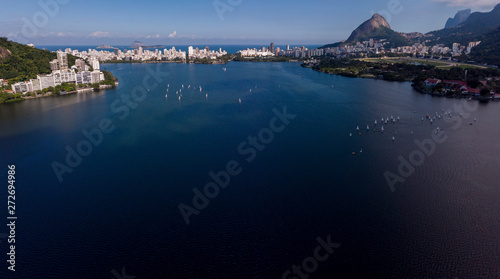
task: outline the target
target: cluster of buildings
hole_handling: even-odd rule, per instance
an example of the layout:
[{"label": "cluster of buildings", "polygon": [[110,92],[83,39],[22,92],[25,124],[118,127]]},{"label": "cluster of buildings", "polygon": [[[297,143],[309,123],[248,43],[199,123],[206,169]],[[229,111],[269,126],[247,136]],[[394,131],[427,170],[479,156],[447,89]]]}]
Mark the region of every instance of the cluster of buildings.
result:
[{"label": "cluster of buildings", "polygon": [[301,47],[295,47],[291,48],[288,44],[284,50],[279,47],[275,47],[274,43],[271,43],[269,47],[263,47],[260,49],[253,48],[253,49],[246,48],[248,49],[238,51],[238,54],[241,54],[242,57],[246,57],[250,58],[255,57],[263,57],[284,56],[296,58],[303,58],[315,56],[320,56],[325,55],[324,49],[309,49],[303,46]]},{"label": "cluster of buildings", "polygon": [[389,53],[396,54],[405,54],[417,56],[434,55],[450,55],[453,57],[464,54],[468,55],[474,47],[478,46],[481,42],[479,41],[471,42],[465,46],[458,43],[453,44],[452,48],[447,47],[442,44],[438,44],[433,46],[428,46],[424,43],[416,43],[410,46],[405,46],[393,48],[385,47],[389,43],[386,39],[377,40],[371,39],[368,41],[359,42],[353,45],[345,45],[337,47],[327,48],[324,49],[324,55],[346,56],[352,53],[360,53],[385,54]]},{"label": "cluster of buildings", "polygon": [[220,47],[218,51],[210,50],[208,46],[207,46],[203,49],[200,50],[198,47],[194,48],[190,45],[188,48],[188,55],[189,59],[213,59],[211,60],[217,59],[217,58],[227,54],[227,52],[222,50]]},{"label": "cluster of buildings", "polygon": [[90,59],[88,60],[92,68],[92,71],[83,59],[77,59],[74,64],[70,69],[68,66],[67,52],[57,51],[57,58],[50,62],[50,68],[53,73],[47,74],[43,74],[37,75],[37,78],[12,84],[12,89],[13,93],[20,93],[25,94],[29,92],[34,92],[66,83],[73,83],[77,85],[87,85],[97,83],[99,83],[105,79],[103,74],[100,70],[100,65],[98,59]]},{"label": "cluster of buildings", "polygon": [[[439,84],[442,86],[442,90],[441,94],[446,94],[452,92],[458,93],[463,96],[472,96],[476,97],[480,96],[481,88],[472,88],[467,85],[467,82],[458,80],[444,80],[428,78],[421,84],[427,88],[431,89],[435,87]],[[490,92],[491,97],[496,99],[500,99],[500,94],[494,91]],[[487,82],[485,79],[484,81],[480,81],[483,86],[487,86]],[[491,80],[493,78],[487,78]]]},{"label": "cluster of buildings", "polygon": [[191,59],[217,59],[217,58],[227,54],[227,52],[220,49],[216,51],[210,50],[208,46],[200,50],[198,47],[194,48],[190,46],[187,51],[177,50],[174,46],[170,49],[166,48],[162,50],[156,49],[152,50],[140,48],[128,50],[123,50],[115,48],[113,51],[89,49],[86,51],[82,51],[67,49],[65,51],[83,59],[94,59],[100,61],[161,61],[186,60],[188,56]]},{"label": "cluster of buildings", "polygon": [[437,55],[449,55],[453,57],[464,54],[468,55],[474,47],[478,46],[481,42],[479,41],[471,42],[467,45],[461,45],[458,43],[454,43],[452,48],[446,47],[442,44],[427,47],[425,43],[415,43],[414,45],[391,48],[387,46],[390,42],[385,39],[376,40],[372,39],[354,44],[348,44],[335,47],[331,47],[318,49],[308,49],[304,46],[291,48],[288,44],[286,49],[274,48],[274,42],[268,47],[262,47],[262,49],[248,49],[237,51],[244,57],[257,57],[284,56],[298,58],[305,58],[321,56],[329,56],[346,57],[352,54],[386,54],[390,53],[395,54],[404,54],[416,56]]}]

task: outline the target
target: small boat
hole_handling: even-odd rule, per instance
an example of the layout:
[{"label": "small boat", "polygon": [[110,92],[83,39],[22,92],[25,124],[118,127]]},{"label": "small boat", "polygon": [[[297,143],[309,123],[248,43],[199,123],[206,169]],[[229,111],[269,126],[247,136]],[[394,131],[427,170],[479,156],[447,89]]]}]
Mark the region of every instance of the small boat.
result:
[{"label": "small boat", "polygon": [[188,90],[191,86],[192,85],[188,85]]},{"label": "small boat", "polygon": [[249,90],[251,94],[252,90],[252,89]]},{"label": "small boat", "polygon": [[478,121],[477,120],[477,118],[474,118],[474,122]]},{"label": "small boat", "polygon": [[395,136],[393,136],[392,139],[392,141],[395,141]]},{"label": "small boat", "polygon": [[208,92],[206,95],[206,98],[208,98]]},{"label": "small boat", "polygon": [[398,121],[400,121],[400,117],[398,115],[397,120]]},{"label": "small boat", "polygon": [[181,96],[180,95],[178,99],[179,99],[180,102],[181,100]]},{"label": "small boat", "polygon": [[367,124],[367,130],[369,130],[369,126]]},{"label": "small boat", "polygon": [[415,132],[411,131],[411,135],[415,134],[413,133]]},{"label": "small boat", "polygon": [[359,153],[362,153],[363,151],[363,149],[361,149]]},{"label": "small boat", "polygon": [[359,126],[357,126],[356,130],[359,131]]},{"label": "small boat", "polygon": [[377,125],[377,120],[375,120],[374,124]]},{"label": "small boat", "polygon": [[169,97],[167,95],[169,94],[166,94],[165,97],[165,98]]},{"label": "small boat", "polygon": [[352,133],[350,133],[349,136],[352,137]]},{"label": "small boat", "polygon": [[239,98],[239,104],[241,104],[242,100],[241,102],[241,98]]},{"label": "small boat", "polygon": [[381,131],[383,134],[384,130],[384,127],[382,126]]},{"label": "small boat", "polygon": [[182,83],[182,88],[184,88],[184,85]]},{"label": "small boat", "polygon": [[167,88],[169,88],[169,84],[168,83]]}]

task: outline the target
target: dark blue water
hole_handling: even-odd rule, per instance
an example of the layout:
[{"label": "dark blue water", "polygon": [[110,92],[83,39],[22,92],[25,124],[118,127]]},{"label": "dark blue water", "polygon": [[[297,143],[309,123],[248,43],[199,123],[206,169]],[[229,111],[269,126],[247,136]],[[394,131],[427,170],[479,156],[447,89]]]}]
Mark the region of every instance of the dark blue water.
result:
[{"label": "dark blue water", "polygon": [[[251,49],[255,48],[260,49],[263,47],[269,47],[269,45],[176,45],[163,45],[168,49],[174,47],[179,50],[187,51],[189,46],[198,47],[201,49],[203,49],[208,46],[210,50],[218,50],[221,48],[230,54],[234,54],[241,50],[249,48]],[[97,49],[98,45],[93,45],[89,46],[87,45],[83,45],[60,46],[62,45],[50,46],[43,45],[35,47],[42,49],[44,48],[50,51],[56,51],[60,50],[64,51],[66,48],[70,48],[73,50],[83,51],[87,51],[90,49]],[[322,45],[290,45],[290,48],[296,47],[300,47],[304,46],[309,49],[314,49],[319,47]],[[131,50],[130,46],[117,46],[113,45],[113,46],[122,50]],[[275,48],[278,47],[281,49],[286,49],[286,45],[275,45]],[[101,49],[107,51],[114,51],[111,49]]]},{"label": "dark blue water", "polygon": [[[125,266],[127,274],[142,278],[282,278],[283,273],[314,255],[318,237],[341,245],[311,272],[310,278],[491,278],[500,276],[500,175],[496,168],[500,163],[499,103],[482,104],[466,102],[467,115],[450,120],[420,121],[422,116],[464,105],[462,100],[432,97],[414,92],[408,83],[394,83],[365,79],[352,79],[318,73],[294,63],[232,63],[226,65],[146,64],[104,65],[120,79],[120,86],[114,90],[32,100],[0,106],[1,180],[6,181],[7,164],[16,164],[17,241],[15,277],[6,270],[6,241],[1,242],[1,278],[114,278]],[[229,184],[186,224],[178,208],[181,203],[193,206],[193,188],[201,189],[212,180],[209,173],[223,171],[231,160],[238,162],[241,174],[230,177]],[[55,161],[66,164],[67,148],[75,149],[85,138],[81,131],[94,129],[106,118],[115,128],[69,173],[65,173],[61,184],[50,165]],[[398,174],[399,155],[407,159],[418,148],[413,141],[431,139],[437,126],[444,130],[447,141],[435,144],[435,148],[403,183],[397,183],[393,193],[384,176],[386,171]],[[283,113],[285,106],[288,113],[297,116],[271,138],[266,132],[276,115],[273,109]],[[249,155],[238,152],[238,146],[260,132],[266,141],[248,163]],[[386,126],[384,134],[373,122],[391,116],[401,121]],[[157,70],[162,73],[158,80],[147,77]],[[181,102],[175,94],[183,85]],[[141,92],[145,77],[149,85]],[[6,201],[6,188],[0,198]],[[359,124],[361,136],[354,130]]]}]

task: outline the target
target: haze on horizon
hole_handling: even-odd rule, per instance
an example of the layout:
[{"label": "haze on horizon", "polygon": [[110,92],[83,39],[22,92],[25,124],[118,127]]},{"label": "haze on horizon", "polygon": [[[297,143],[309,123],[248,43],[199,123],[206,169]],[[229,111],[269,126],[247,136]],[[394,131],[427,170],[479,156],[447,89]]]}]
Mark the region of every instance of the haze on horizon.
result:
[{"label": "haze on horizon", "polygon": [[474,11],[490,11],[500,0],[424,0],[420,1],[406,0],[388,0],[374,1],[362,0],[344,1],[312,0],[306,3],[295,0],[281,0],[269,2],[261,0],[217,0],[213,1],[191,0],[185,2],[152,0],[139,2],[128,0],[107,2],[90,0],[83,6],[80,2],[68,0],[28,0],[24,1],[11,2],[0,10],[1,25],[0,36],[22,43],[32,43],[36,45],[128,45],[137,40],[150,45],[211,44],[267,44],[272,41],[278,44],[325,44],[345,40],[356,27],[375,13],[383,15],[395,31],[406,32],[427,32],[443,28],[447,19],[454,16],[457,11],[470,7]]}]

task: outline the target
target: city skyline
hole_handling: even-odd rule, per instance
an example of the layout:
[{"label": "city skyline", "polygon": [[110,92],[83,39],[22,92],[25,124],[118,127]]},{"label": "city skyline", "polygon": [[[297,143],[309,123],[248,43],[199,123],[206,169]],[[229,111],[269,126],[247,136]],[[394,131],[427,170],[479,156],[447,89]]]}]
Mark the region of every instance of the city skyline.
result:
[{"label": "city skyline", "polygon": [[260,0],[252,1],[229,1],[224,0],[206,1],[194,0],[189,3],[166,3],[158,1],[143,2],[139,5],[131,1],[123,1],[118,4],[90,1],[84,6],[70,0],[48,0],[46,1],[25,1],[21,3],[12,3],[0,11],[3,26],[0,35],[21,43],[33,43],[37,45],[97,45],[102,44],[127,45],[136,40],[152,45],[217,44],[261,44],[273,41],[277,44],[326,44],[346,39],[355,28],[374,13],[378,13],[385,17],[394,30],[402,32],[427,32],[443,28],[448,17],[453,17],[458,10],[470,7],[473,11],[490,11],[499,1],[469,1],[433,0],[417,1],[405,0],[373,1],[359,0],[346,3],[330,3],[324,0],[316,0],[306,3],[295,1],[277,1],[269,3]]}]

